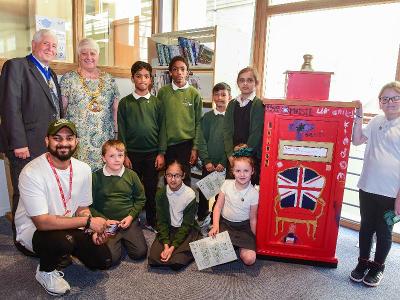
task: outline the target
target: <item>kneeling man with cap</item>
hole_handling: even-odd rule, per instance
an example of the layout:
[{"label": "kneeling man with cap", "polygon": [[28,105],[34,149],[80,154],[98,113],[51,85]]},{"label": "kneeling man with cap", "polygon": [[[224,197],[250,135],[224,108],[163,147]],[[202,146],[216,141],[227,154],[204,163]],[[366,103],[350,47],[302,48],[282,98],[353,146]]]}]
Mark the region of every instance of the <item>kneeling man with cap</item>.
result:
[{"label": "kneeling man with cap", "polygon": [[78,144],[76,127],[71,121],[61,119],[51,123],[45,139],[48,152],[38,157],[27,164],[21,172],[19,180],[20,199],[16,213],[15,220],[17,235],[16,240],[22,244],[27,250],[32,251],[41,259],[36,271],[36,279],[46,290],[50,295],[62,295],[70,290],[69,283],[62,278],[64,274],[57,270],[63,259],[68,258],[72,255],[76,257],[90,269],[106,269],[111,266],[111,255],[105,243],[108,237],[105,232],[106,226],[106,220],[98,217],[91,217],[89,207],[92,202],[91,170],[88,165],[72,157]]}]

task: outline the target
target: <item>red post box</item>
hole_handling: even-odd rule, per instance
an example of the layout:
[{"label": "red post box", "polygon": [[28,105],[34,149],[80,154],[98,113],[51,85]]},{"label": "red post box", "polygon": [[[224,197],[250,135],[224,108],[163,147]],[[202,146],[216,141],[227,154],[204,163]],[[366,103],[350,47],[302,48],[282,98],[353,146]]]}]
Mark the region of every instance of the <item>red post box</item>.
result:
[{"label": "red post box", "polygon": [[286,71],[285,98],[287,99],[294,100],[298,99],[319,100],[329,100],[329,95],[330,83],[333,72],[326,72],[304,71]]},{"label": "red post box", "polygon": [[261,170],[260,193],[256,239],[257,245],[257,253],[271,258],[304,262],[333,267],[337,266],[337,259],[335,255],[340,216],[351,140],[355,104],[350,102],[315,101],[302,100],[265,100],[265,119]]}]

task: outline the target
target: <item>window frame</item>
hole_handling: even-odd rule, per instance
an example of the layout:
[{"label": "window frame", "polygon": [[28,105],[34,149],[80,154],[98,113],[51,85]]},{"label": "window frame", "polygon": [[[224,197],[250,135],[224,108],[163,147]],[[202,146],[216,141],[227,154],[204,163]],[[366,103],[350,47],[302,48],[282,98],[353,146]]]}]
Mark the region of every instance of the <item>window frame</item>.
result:
[{"label": "window frame", "polygon": [[[324,0],[300,1],[293,3],[274,5],[269,5],[269,0],[256,0],[255,13],[255,21],[254,32],[257,32],[257,43],[254,42],[254,35],[253,38],[253,65],[257,70],[260,75],[260,83],[257,89],[257,94],[263,96],[264,86],[265,62],[265,56],[268,49],[267,44],[268,20],[271,16],[284,14],[305,12],[319,10],[324,10],[342,8],[366,6],[380,4],[400,3],[400,0],[356,0],[352,1],[344,0]],[[394,80],[400,80],[400,46],[397,63],[396,74]]]},{"label": "window frame", "polygon": [[[75,50],[79,40],[84,39],[84,32],[83,28],[84,24],[84,0],[72,0],[72,20],[73,28],[72,28],[74,56],[72,63],[58,62],[54,62],[50,63],[51,68],[59,75],[62,75],[69,71],[74,70],[78,67],[78,59],[77,54]],[[130,67],[104,66],[99,66],[99,69],[108,73],[115,77],[122,78],[130,78],[131,76]],[[152,0],[152,34],[156,33],[158,32],[159,6],[159,0]],[[0,70],[2,69],[3,65],[9,58],[0,57]]]},{"label": "window frame", "polygon": [[[324,0],[300,1],[293,3],[274,5],[269,5],[269,0],[256,0],[255,11],[254,32],[257,32],[257,43],[255,43],[255,37],[253,34],[253,65],[257,70],[260,75],[260,83],[257,89],[257,94],[263,98],[264,84],[265,64],[266,54],[268,50],[267,44],[268,36],[268,20],[270,16],[294,13],[298,13],[319,10],[324,10],[342,8],[367,6],[381,4],[400,3],[400,0],[356,0],[352,1],[344,0]],[[342,226],[356,230],[360,230],[360,223],[355,221],[341,218],[340,223]],[[400,81],[400,46],[399,49],[396,71],[394,80]],[[400,233],[393,233],[393,241],[400,243]]]}]

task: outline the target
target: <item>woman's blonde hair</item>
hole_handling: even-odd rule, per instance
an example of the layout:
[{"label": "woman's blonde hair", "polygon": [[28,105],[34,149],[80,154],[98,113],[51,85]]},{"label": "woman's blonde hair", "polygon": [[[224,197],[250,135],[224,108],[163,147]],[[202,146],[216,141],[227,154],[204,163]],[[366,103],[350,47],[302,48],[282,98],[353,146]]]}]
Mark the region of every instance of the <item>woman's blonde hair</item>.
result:
[{"label": "woman's blonde hair", "polygon": [[95,50],[97,53],[98,54],[100,53],[100,49],[98,43],[94,40],[90,38],[83,38],[79,43],[77,47],[77,50],[78,56],[80,55],[82,50],[84,49],[88,49]]},{"label": "woman's blonde hair", "polygon": [[400,82],[398,81],[394,81],[389,83],[388,83],[384,85],[381,89],[378,96],[379,99],[384,91],[384,90],[388,89],[392,89],[396,91],[396,92],[400,94]]}]

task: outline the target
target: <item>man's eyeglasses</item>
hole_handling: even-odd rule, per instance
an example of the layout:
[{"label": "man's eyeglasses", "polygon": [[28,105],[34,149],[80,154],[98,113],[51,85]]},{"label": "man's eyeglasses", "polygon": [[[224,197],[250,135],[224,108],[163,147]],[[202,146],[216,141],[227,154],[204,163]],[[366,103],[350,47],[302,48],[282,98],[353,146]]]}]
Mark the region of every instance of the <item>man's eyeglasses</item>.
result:
[{"label": "man's eyeglasses", "polygon": [[181,174],[175,174],[167,173],[166,175],[165,173],[165,177],[169,179],[173,179],[172,178],[176,179],[180,179],[184,176]]},{"label": "man's eyeglasses", "polygon": [[394,103],[400,101],[400,96],[395,96],[391,97],[383,96],[384,97],[380,97],[379,100],[382,104],[386,104],[390,102],[390,101]]}]

